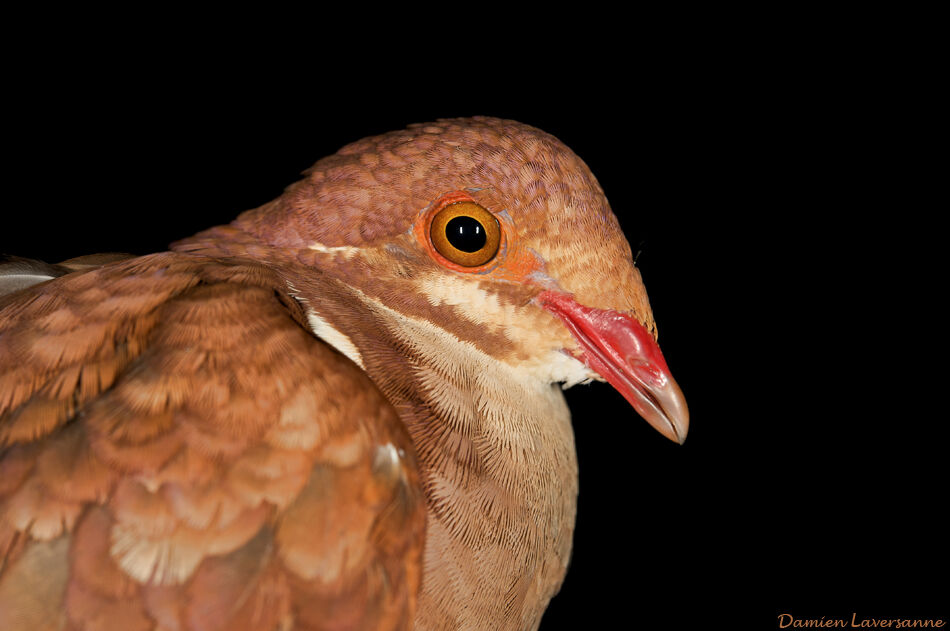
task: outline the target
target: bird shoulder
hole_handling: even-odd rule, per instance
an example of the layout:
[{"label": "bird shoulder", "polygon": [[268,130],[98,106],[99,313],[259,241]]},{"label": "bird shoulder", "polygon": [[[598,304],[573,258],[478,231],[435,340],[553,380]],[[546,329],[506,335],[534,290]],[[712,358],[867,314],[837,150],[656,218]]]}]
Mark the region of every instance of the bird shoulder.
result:
[{"label": "bird shoulder", "polygon": [[420,575],[425,511],[410,441],[394,410],[359,367],[311,334],[279,279],[263,265],[173,253],[164,253],[91,267],[12,292],[0,299],[0,629],[55,628],[66,619],[81,625],[93,613],[109,617],[102,628],[148,628],[213,629],[322,628],[329,611],[360,629],[398,629],[410,626]]}]

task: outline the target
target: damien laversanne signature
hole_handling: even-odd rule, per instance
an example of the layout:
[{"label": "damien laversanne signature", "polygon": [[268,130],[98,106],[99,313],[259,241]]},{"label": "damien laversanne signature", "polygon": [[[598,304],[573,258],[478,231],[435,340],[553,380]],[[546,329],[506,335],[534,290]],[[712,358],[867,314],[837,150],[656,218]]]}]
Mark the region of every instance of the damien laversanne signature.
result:
[{"label": "damien laversanne signature", "polygon": [[778,618],[778,628],[782,629],[789,628],[887,628],[901,629],[920,628],[943,628],[947,625],[944,619],[885,618],[872,618],[860,617],[853,612],[850,620],[839,618],[828,618],[824,616],[820,618],[797,618],[788,613],[779,613]]}]

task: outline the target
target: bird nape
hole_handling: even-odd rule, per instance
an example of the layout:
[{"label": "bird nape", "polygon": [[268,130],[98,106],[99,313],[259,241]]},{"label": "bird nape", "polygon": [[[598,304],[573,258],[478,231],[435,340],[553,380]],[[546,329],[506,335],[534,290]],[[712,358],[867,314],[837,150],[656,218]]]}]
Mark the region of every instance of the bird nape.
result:
[{"label": "bird nape", "polygon": [[553,136],[514,121],[480,117],[437,121],[358,141],[319,161],[277,199],[173,245],[170,251],[139,257],[112,255],[74,259],[51,265],[17,258],[0,263],[0,629],[174,629],[183,631],[285,629],[534,629],[565,576],[572,546],[578,486],[573,430],[561,389],[594,379],[611,383],[662,435],[682,443],[689,423],[685,401],[659,350],[651,308],[628,244],[597,181],[584,163]]}]

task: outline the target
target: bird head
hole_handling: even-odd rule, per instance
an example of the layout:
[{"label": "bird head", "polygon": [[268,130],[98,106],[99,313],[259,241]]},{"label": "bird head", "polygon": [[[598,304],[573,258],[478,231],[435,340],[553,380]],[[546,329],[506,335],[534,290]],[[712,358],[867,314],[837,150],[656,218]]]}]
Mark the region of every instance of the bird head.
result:
[{"label": "bird head", "polygon": [[[368,299],[404,317],[431,321],[461,343],[471,345],[532,379],[567,386],[594,379],[611,383],[652,426],[671,439],[682,443],[688,428],[688,408],[656,342],[656,329],[644,286],[630,248],[598,182],[583,161],[553,136],[517,122],[478,117],[415,125],[403,130],[361,140],[318,162],[277,200],[241,215],[231,226],[213,229],[174,246],[181,251],[220,250],[222,243],[263,260],[279,259],[299,270],[291,279],[300,298],[308,299],[306,272],[314,269],[341,281]],[[313,313],[315,326],[331,326],[324,315]],[[350,341],[334,327],[338,348]]]}]

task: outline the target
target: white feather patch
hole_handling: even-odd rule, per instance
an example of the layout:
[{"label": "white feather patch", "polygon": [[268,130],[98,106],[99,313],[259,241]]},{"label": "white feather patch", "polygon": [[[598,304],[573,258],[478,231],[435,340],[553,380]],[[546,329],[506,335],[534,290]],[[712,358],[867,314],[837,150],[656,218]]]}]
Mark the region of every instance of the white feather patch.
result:
[{"label": "white feather patch", "polygon": [[397,449],[391,442],[386,444],[377,446],[374,455],[372,468],[374,473],[378,475],[382,475],[391,480],[394,480],[402,475],[401,461],[405,456],[405,452],[401,449]]},{"label": "white feather patch", "polygon": [[359,252],[360,248],[349,246],[326,246],[320,243],[314,243],[308,246],[309,249],[322,253],[335,254],[341,254],[347,259],[355,255]]},{"label": "white feather patch", "polygon": [[334,327],[311,308],[307,308],[307,318],[312,330],[316,336],[327,343],[350,359],[365,370],[365,366],[361,355],[359,351],[349,338]]},{"label": "white feather patch", "polygon": [[398,466],[401,456],[400,451],[391,443],[385,443],[387,444],[377,446],[374,456],[374,466],[383,466],[394,467]]}]

